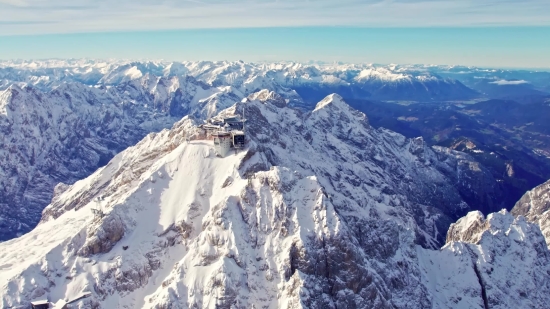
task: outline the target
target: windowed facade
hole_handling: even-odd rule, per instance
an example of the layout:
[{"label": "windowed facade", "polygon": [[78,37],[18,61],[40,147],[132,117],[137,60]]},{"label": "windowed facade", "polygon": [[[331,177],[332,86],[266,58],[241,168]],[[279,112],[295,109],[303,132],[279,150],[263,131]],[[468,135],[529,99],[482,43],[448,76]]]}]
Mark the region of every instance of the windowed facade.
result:
[{"label": "windowed facade", "polygon": [[214,148],[218,155],[222,157],[225,157],[229,152],[232,146],[232,138],[230,133],[228,132],[218,132],[213,134],[214,140]]}]

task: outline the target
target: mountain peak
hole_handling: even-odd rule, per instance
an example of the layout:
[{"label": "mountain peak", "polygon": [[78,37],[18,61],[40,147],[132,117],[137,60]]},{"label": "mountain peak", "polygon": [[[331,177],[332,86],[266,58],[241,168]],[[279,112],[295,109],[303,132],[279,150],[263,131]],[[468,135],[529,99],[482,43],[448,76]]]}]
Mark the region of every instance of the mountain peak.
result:
[{"label": "mountain peak", "polygon": [[314,112],[324,108],[330,105],[331,106],[337,106],[339,107],[344,105],[348,107],[349,109],[349,106],[339,94],[334,93],[327,96],[315,106]]},{"label": "mountain peak", "polygon": [[267,89],[263,89],[248,96],[248,99],[252,101],[257,100],[263,103],[270,103],[278,107],[285,107],[287,104],[287,102],[282,96],[275,92]]},{"label": "mountain peak", "polygon": [[14,91],[12,90],[18,91],[22,91],[22,87],[24,87],[24,85],[22,86],[16,83],[12,83],[6,90],[7,91]]},{"label": "mountain peak", "polygon": [[323,123],[323,126],[335,128],[338,127],[340,131],[340,136],[345,136],[351,130],[358,125],[364,126],[366,129],[370,128],[367,116],[363,113],[349,106],[339,94],[331,94],[326,97],[316,105],[315,109],[310,114],[309,120],[314,122]]}]

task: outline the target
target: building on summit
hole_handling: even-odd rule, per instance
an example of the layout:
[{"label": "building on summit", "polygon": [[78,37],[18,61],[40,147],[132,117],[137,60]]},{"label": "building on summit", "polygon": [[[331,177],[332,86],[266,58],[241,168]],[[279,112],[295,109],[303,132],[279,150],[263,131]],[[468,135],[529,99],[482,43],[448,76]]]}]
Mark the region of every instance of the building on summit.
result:
[{"label": "building on summit", "polygon": [[198,135],[200,140],[201,139],[213,140],[215,150],[218,156],[223,157],[227,156],[230,153],[231,149],[244,149],[246,141],[245,130],[245,120],[239,116],[230,116],[232,117],[219,118],[219,117],[207,119],[204,124],[200,125]]}]

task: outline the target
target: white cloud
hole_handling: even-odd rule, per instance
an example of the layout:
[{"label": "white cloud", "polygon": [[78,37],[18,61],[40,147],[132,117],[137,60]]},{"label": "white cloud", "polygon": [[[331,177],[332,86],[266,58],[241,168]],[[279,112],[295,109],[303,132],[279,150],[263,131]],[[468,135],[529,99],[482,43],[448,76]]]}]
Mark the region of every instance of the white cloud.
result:
[{"label": "white cloud", "polygon": [[505,80],[496,80],[498,81],[491,82],[491,84],[495,84],[500,86],[505,85],[515,85],[526,84],[530,82],[523,80],[515,80],[511,81]]},{"label": "white cloud", "polygon": [[[0,35],[95,31],[141,30],[199,28],[254,27],[289,26],[372,26],[379,27],[406,26],[465,26],[488,25],[550,25],[550,1],[546,0],[387,0],[237,0],[230,1],[216,0],[132,0],[0,0]],[[36,23],[45,23],[37,28]]]},{"label": "white cloud", "polygon": [[23,7],[28,6],[27,2],[23,0],[0,0],[0,5],[6,5],[10,6]]}]

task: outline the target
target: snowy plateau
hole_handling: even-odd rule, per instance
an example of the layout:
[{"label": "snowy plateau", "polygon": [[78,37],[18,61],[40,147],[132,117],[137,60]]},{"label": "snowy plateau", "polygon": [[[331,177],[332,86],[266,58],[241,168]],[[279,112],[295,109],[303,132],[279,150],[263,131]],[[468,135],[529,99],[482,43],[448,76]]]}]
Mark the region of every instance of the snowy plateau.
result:
[{"label": "snowy plateau", "polygon": [[[44,210],[39,225],[24,236],[0,243],[0,293],[2,308],[28,308],[32,299],[47,299],[53,303],[71,299],[70,308],[547,308],[550,301],[550,252],[538,225],[504,210],[484,216],[469,205],[474,201],[488,201],[499,192],[491,175],[468,155],[445,148],[428,146],[421,138],[410,139],[389,130],[371,128],[367,116],[349,107],[339,95],[328,95],[309,112],[289,107],[290,98],[268,90],[244,94],[248,99],[219,109],[215,112],[227,116],[246,111],[247,147],[222,158],[216,156],[210,141],[193,138],[200,118],[185,115],[170,128],[146,135],[141,141],[121,152],[93,174],[70,185],[57,186],[52,201]],[[12,87],[7,93],[25,93],[34,91]],[[90,293],[89,297],[78,299],[82,293]],[[453,218],[465,215],[453,224]]]}]

